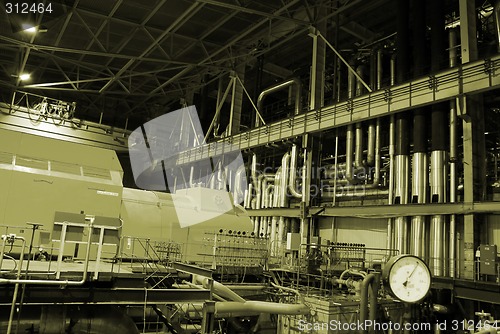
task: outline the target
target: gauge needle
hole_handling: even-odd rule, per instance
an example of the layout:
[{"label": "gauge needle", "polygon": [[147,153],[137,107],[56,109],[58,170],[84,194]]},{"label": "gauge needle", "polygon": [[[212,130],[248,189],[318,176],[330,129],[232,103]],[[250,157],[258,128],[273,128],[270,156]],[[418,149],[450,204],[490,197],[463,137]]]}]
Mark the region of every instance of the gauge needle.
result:
[{"label": "gauge needle", "polygon": [[409,280],[414,273],[418,266],[419,266],[419,262],[417,262],[417,263],[410,274],[408,276],[406,280],[403,284],[403,285],[405,288],[408,284]]}]

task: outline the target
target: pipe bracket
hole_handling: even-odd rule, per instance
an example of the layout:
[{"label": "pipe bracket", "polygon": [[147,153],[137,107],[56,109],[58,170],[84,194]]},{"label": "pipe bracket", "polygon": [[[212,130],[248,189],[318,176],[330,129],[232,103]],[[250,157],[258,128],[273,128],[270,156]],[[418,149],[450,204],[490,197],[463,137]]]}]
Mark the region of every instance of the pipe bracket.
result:
[{"label": "pipe bracket", "polygon": [[438,85],[439,87],[438,80],[435,75],[431,75],[430,77],[429,75],[428,86],[428,87],[430,90],[437,91]]},{"label": "pipe bracket", "polygon": [[352,99],[348,99],[346,102],[346,108],[348,113],[352,114],[353,110],[353,101]]},{"label": "pipe bracket", "polygon": [[319,108],[315,110],[314,119],[318,121],[321,119],[321,108]]},{"label": "pipe bracket", "polygon": [[392,93],[390,89],[386,89],[384,90],[384,94],[383,98],[385,102],[390,102],[392,99]]},{"label": "pipe bracket", "polygon": [[485,59],[484,62],[484,72],[488,74],[492,74],[494,71],[495,67],[493,61],[490,59]]}]

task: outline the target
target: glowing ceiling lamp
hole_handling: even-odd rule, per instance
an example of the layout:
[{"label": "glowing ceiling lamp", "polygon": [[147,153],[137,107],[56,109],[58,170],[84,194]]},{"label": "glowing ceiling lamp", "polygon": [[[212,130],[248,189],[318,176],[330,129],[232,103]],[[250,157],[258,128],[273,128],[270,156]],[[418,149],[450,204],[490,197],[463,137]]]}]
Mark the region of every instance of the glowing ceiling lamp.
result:
[{"label": "glowing ceiling lamp", "polygon": [[31,76],[30,75],[29,73],[22,73],[24,74],[20,74],[19,77],[20,80],[23,81],[29,80]]}]

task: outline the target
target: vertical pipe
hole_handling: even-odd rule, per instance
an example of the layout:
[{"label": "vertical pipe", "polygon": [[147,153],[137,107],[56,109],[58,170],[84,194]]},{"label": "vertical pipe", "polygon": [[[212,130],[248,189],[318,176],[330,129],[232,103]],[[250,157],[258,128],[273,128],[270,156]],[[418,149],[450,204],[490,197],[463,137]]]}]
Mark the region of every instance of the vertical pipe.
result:
[{"label": "vertical pipe", "polygon": [[382,86],[383,74],[383,51],[382,47],[377,48],[376,61],[376,90],[380,90]]},{"label": "vertical pipe", "polygon": [[355,163],[354,161],[355,168],[359,168],[363,167],[363,131],[362,124],[363,123],[360,122],[356,123],[356,128],[355,149]]},{"label": "vertical pipe", "polygon": [[[388,200],[388,204],[391,205],[393,204],[394,194],[394,169],[395,141],[395,118],[394,114],[390,114],[389,135],[389,179]],[[390,251],[390,255],[394,255],[392,249],[394,249],[394,222],[392,218],[389,218],[387,224],[387,247]],[[390,59],[390,85],[395,86],[396,70],[395,66],[396,62],[396,57],[394,53]]]},{"label": "vertical pipe", "polygon": [[[303,188],[301,193],[297,190],[296,186],[296,179],[298,172],[298,168],[296,168],[298,158],[297,147],[298,146],[294,145],[292,147],[292,151],[290,160],[289,179],[288,189],[290,190],[291,195],[292,195],[297,198],[302,198],[304,193],[304,189]],[[306,171],[302,170],[302,175],[304,175]],[[304,188],[305,184],[303,182],[302,187]]]},{"label": "vertical pipe", "polygon": [[[395,204],[408,204],[409,154],[408,125],[408,116],[404,113],[397,113],[395,123],[396,128],[395,165]],[[396,2],[397,16],[396,24],[397,28],[396,47],[397,51],[396,74],[397,83],[404,83],[408,78],[408,74],[410,54],[409,45],[409,0],[393,0]],[[407,253],[407,235],[408,225],[406,217],[397,217],[395,220],[395,247],[401,253]]]},{"label": "vertical pipe", "polygon": [[[422,204],[427,202],[428,172],[426,121],[426,112],[424,108],[418,108],[414,111],[413,118],[413,148],[412,171],[412,203]],[[426,49],[425,47],[427,27],[425,17],[426,12],[425,1],[417,0],[412,0],[413,28],[413,77],[423,76],[426,63]],[[425,239],[426,224],[425,220],[426,216],[414,216],[411,218],[410,243],[410,253],[420,257],[425,257],[425,250],[426,246]]]},{"label": "vertical pipe", "polygon": [[497,44],[497,52],[499,52],[500,54],[500,1],[497,0],[494,5],[494,14],[496,30]]},{"label": "vertical pipe", "polygon": [[[457,124],[456,102],[453,98],[450,102],[450,203],[456,203],[456,171],[457,149],[457,140],[456,138]],[[455,264],[456,242],[456,216],[451,214],[450,218],[449,241],[449,269],[450,275],[453,279],[455,277],[455,273],[458,268]],[[452,28],[449,31],[449,66],[454,68],[457,64],[457,51],[456,47],[457,41],[457,34],[456,29]],[[496,7],[500,5],[500,1],[496,2],[495,9],[500,9]],[[498,20],[497,22],[497,30],[498,28]]]},{"label": "vertical pipe", "polygon": [[375,145],[375,139],[376,135],[375,130],[375,125],[373,121],[370,121],[368,127],[368,132],[367,153],[367,165],[369,166],[373,166],[375,162],[375,152],[376,154]]},{"label": "vertical pipe", "polygon": [[[356,80],[355,90],[356,96],[362,95],[364,90],[363,84],[362,84],[361,80]],[[364,79],[364,65],[358,65],[356,69],[356,72],[360,78]]]},{"label": "vertical pipe", "polygon": [[[19,283],[15,283],[15,284],[12,301],[9,318],[7,330],[7,334],[11,333],[12,326],[14,313],[15,313],[17,296],[19,288]],[[26,243],[24,238],[22,237],[15,237],[15,239],[23,241],[22,242],[20,257],[16,277],[17,280],[20,280],[21,275],[21,271],[23,262],[25,246]]]},{"label": "vertical pipe", "polygon": [[352,123],[347,126],[346,141],[346,167],[345,176],[348,182],[352,183],[353,181],[353,150],[354,144],[353,127]]},{"label": "vertical pipe", "polygon": [[[445,107],[443,103],[432,105],[431,121],[432,141],[431,164],[431,201],[434,203],[444,203],[446,194],[446,180],[447,176],[446,169],[446,133],[447,125]],[[435,215],[431,217],[430,240],[430,258],[434,276],[442,276],[446,274],[445,259],[444,255],[447,254],[446,248],[445,217],[442,215]],[[435,72],[441,69],[444,58],[444,44],[445,38],[444,21],[444,12],[441,4],[434,1],[430,1],[431,16],[430,25],[432,33],[431,38],[431,71]]]}]

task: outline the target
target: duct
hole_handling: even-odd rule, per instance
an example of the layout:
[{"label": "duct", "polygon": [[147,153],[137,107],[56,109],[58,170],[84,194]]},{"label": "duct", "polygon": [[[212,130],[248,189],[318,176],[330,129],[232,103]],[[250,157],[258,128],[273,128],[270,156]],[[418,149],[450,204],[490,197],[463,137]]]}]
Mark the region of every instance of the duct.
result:
[{"label": "duct", "polygon": [[[377,298],[378,294],[379,282],[379,274],[373,273],[366,276],[363,280],[361,284],[360,295],[360,302],[359,323],[365,323],[368,319],[373,323],[376,318],[378,303]],[[361,333],[366,333],[367,331],[364,326]],[[369,303],[370,307],[369,313],[368,310]],[[369,288],[370,290],[370,297],[369,294]]]},{"label": "duct", "polygon": [[284,315],[305,315],[310,313],[309,308],[303,304],[290,304],[256,301],[248,301],[244,302],[215,302],[215,316],[219,318],[222,317],[229,317],[246,316],[250,314],[257,314],[264,313]]},{"label": "duct", "polygon": [[355,168],[359,168],[363,167],[363,131],[362,124],[360,123],[356,123],[356,128],[355,149],[355,163],[354,161]]},{"label": "duct", "polygon": [[[295,115],[299,114],[301,110],[301,89],[302,89],[300,80],[297,78],[293,78],[278,84],[270,87],[261,92],[257,100],[257,108],[261,113],[263,109],[263,104],[264,98],[268,95],[277,91],[282,90],[291,86],[295,86]],[[260,119],[256,116],[256,124],[255,122],[256,127],[260,127]]]},{"label": "duct", "polygon": [[[297,184],[296,186],[297,168],[296,168],[298,157],[297,150],[297,146],[293,144],[292,148],[290,162],[289,176],[289,180],[288,189],[293,197],[300,198],[304,197],[303,196],[304,191],[300,192],[296,189]],[[305,173],[304,171],[303,171],[302,172],[303,177]]]}]

